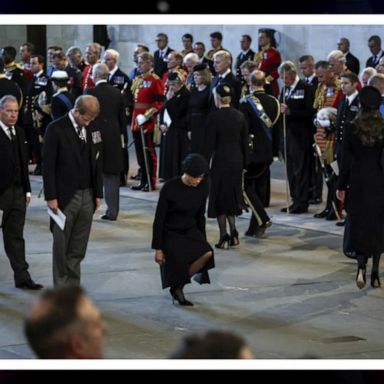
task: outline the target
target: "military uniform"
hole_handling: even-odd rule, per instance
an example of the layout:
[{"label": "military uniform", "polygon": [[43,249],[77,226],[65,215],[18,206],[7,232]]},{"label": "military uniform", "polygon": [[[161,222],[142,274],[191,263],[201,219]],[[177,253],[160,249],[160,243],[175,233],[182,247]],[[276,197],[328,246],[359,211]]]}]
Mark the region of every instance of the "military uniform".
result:
[{"label": "military uniform", "polygon": [[[280,112],[280,103],[275,97],[271,96],[260,90],[241,99],[240,104],[240,110],[244,115],[248,123],[249,143],[249,161],[244,179],[244,197],[248,205],[252,211],[252,215],[247,233],[247,235],[255,235],[259,227],[267,225],[270,219],[263,207],[269,205],[270,185],[270,174],[269,167],[273,160],[273,156],[278,156],[279,152],[279,134],[281,130],[282,120]],[[265,114],[267,117],[266,123],[264,122]]]},{"label": "military uniform", "polygon": [[[316,124],[315,142],[319,146],[324,164],[326,174],[328,179],[327,186],[328,190],[327,197],[326,208],[322,211],[314,215],[317,218],[325,218],[328,220],[334,220],[337,218],[332,206],[332,202],[339,204],[334,195],[335,187],[335,177],[332,178],[333,172],[332,167],[329,165],[334,161],[335,149],[335,132],[327,132],[324,127],[322,127],[318,124]],[[325,107],[334,107],[338,95],[341,90],[341,82],[339,79],[335,79],[332,84],[328,85],[323,83],[319,83],[315,93],[314,109],[319,110]],[[320,189],[320,185],[318,185],[318,189]]]},{"label": "military uniform", "polygon": [[[134,106],[131,127],[135,143],[137,158],[139,165],[142,170],[141,189],[145,187],[148,182],[148,177],[147,177],[144,157],[143,146],[147,147],[147,160],[150,176],[151,185],[153,190],[156,184],[157,158],[154,146],[154,136],[156,124],[156,117],[158,112],[162,106],[164,98],[163,93],[163,87],[160,78],[151,70],[150,72],[137,76],[134,80],[131,88],[134,101]],[[147,120],[143,124],[141,128],[137,123],[136,117],[143,114]],[[144,129],[144,135],[145,143],[142,142],[140,129]]]},{"label": "military uniform", "polygon": [[273,89],[273,95],[278,98],[279,93],[279,89],[277,80],[279,77],[278,68],[281,63],[281,57],[279,52],[276,48],[272,47],[267,48],[262,50],[256,53],[254,57],[254,61],[259,62],[259,70],[263,71],[266,75],[266,79],[271,85]]},{"label": "military uniform", "polygon": [[[50,121],[50,105],[52,94],[52,85],[50,80],[42,71],[38,74],[33,76],[28,85],[25,99],[24,118],[24,122],[29,145],[32,156],[34,155],[36,160],[37,165],[35,171],[36,174],[41,174],[41,164],[42,160],[41,155],[41,150],[46,127]],[[45,94],[45,103],[39,102],[39,96],[41,101],[43,91]]]}]

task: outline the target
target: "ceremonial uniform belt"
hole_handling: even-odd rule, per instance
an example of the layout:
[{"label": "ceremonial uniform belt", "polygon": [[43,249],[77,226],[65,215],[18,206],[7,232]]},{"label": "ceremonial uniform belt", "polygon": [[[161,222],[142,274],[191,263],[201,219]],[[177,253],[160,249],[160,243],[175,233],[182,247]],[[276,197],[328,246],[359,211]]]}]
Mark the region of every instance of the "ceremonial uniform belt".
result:
[{"label": "ceremonial uniform belt", "polygon": [[147,109],[152,107],[152,104],[150,103],[135,103],[134,105],[134,109]]}]

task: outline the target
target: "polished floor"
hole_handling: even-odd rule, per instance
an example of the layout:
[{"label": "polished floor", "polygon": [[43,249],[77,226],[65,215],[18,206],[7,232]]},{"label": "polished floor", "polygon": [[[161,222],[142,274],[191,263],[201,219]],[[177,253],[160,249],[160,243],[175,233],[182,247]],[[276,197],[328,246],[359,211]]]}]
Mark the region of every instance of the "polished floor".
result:
[{"label": "polished floor", "polygon": [[[91,237],[86,258],[82,266],[82,283],[89,294],[102,310],[108,327],[106,342],[106,357],[110,359],[163,359],[168,357],[183,336],[190,332],[212,329],[231,330],[245,337],[256,357],[260,359],[290,359],[307,358],[330,359],[384,359],[384,339],[382,324],[384,316],[383,289],[372,289],[369,285],[360,291],[355,284],[355,262],[341,254],[342,229],[329,222],[311,217],[322,206],[311,206],[310,213],[301,215],[287,215],[279,212],[284,203],[284,182],[274,178],[272,185],[272,204],[269,210],[273,223],[266,239],[257,239],[240,236],[240,245],[229,250],[217,250],[215,254],[216,267],[211,273],[212,284],[200,286],[194,282],[185,288],[186,297],[196,304],[192,307],[173,306],[169,292],[161,289],[158,266],[153,261],[154,254],[150,247],[152,223],[158,195],[158,191],[148,193],[133,191],[126,187],[121,189],[121,211],[117,222],[99,220],[98,216],[104,213],[103,209],[95,214]],[[0,252],[0,359],[33,359],[33,354],[27,345],[22,332],[22,318],[37,293],[14,288],[11,269],[1,244]],[[48,217],[44,200],[36,197],[41,187],[41,177],[32,175],[33,199],[28,212],[25,230],[28,262],[34,279],[48,287],[52,285],[51,262],[52,237],[48,229]],[[215,220],[207,220],[208,240],[213,244],[219,238]],[[244,234],[250,215],[246,213],[237,220],[239,232]]]}]

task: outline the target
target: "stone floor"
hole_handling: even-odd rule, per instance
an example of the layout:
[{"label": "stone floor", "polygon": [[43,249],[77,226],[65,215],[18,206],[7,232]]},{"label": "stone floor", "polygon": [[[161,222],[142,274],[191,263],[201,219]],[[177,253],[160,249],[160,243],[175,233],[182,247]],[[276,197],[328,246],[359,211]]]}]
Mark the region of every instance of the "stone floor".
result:
[{"label": "stone floor", "polygon": [[[117,222],[103,221],[97,217],[105,211],[96,212],[86,258],[82,265],[82,284],[103,312],[108,328],[106,343],[106,357],[110,359],[164,359],[172,352],[182,337],[190,332],[212,329],[231,330],[245,337],[257,359],[292,359],[307,358],[330,359],[384,359],[384,337],[381,326],[384,316],[383,289],[365,288],[359,291],[354,282],[356,269],[354,260],[346,258],[340,251],[343,229],[330,222],[313,218],[313,214],[321,206],[311,206],[310,213],[301,215],[287,215],[279,212],[284,203],[284,181],[272,179],[272,204],[269,210],[273,223],[266,239],[241,238],[239,247],[215,251],[216,268],[211,271],[212,284],[200,286],[194,283],[186,287],[185,294],[196,306],[187,308],[172,304],[168,291],[161,289],[158,266],[153,261],[154,254],[150,247],[152,223],[158,195],[158,191],[148,193],[133,191],[127,187],[121,188],[121,211]],[[0,252],[0,359],[29,359],[34,357],[26,343],[22,331],[22,318],[37,293],[14,288],[11,269],[1,244]],[[36,197],[42,186],[41,176],[32,176],[33,200],[28,210],[25,232],[28,260],[33,278],[48,287],[52,285],[51,262],[52,237],[48,229],[48,217],[44,199]],[[219,238],[215,220],[207,220],[207,234],[212,244]],[[239,232],[244,234],[250,215],[246,213],[237,220]]]}]

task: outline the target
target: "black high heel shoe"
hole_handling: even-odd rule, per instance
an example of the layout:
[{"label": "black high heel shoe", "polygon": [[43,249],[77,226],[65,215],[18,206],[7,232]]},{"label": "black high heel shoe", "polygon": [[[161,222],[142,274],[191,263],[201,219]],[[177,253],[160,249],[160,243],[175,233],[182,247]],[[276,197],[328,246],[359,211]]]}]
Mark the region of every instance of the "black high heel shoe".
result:
[{"label": "black high heel shoe", "polygon": [[229,249],[230,237],[227,233],[225,235],[220,238],[218,243],[216,244],[215,245],[216,248],[223,249]]},{"label": "black high heel shoe", "polygon": [[371,274],[371,287],[376,288],[380,288],[381,286],[381,284],[378,273],[377,271],[372,271]]},{"label": "black high heel shoe", "polygon": [[365,287],[366,283],[366,272],[365,268],[363,268],[359,267],[357,272],[356,279],[356,284],[359,289],[361,289]]},{"label": "black high heel shoe", "polygon": [[170,289],[170,293],[172,297],[172,303],[174,304],[175,299],[179,304],[179,305],[186,306],[192,306],[195,305],[191,302],[185,299],[182,289],[181,292],[182,297],[181,298],[177,295],[176,290],[178,288],[172,287]]},{"label": "black high heel shoe", "polygon": [[239,240],[238,236],[239,236],[238,232],[235,228],[231,233],[229,245],[231,246],[235,246],[239,245]]}]

